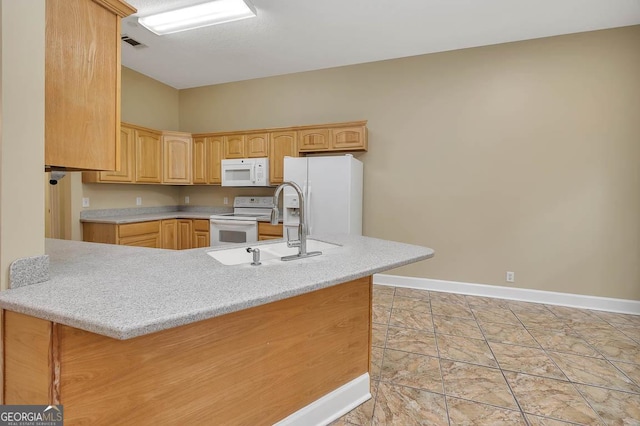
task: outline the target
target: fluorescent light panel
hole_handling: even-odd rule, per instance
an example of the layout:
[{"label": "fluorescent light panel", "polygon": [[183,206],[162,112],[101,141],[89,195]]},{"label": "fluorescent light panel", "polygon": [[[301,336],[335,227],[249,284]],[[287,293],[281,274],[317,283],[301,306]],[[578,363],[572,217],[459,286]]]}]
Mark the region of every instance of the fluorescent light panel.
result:
[{"label": "fluorescent light panel", "polygon": [[217,0],[209,2],[187,7],[139,18],[138,22],[145,27],[156,34],[161,35],[169,34],[203,27],[218,24],[254,17],[256,16],[256,11],[252,4],[247,0]]}]

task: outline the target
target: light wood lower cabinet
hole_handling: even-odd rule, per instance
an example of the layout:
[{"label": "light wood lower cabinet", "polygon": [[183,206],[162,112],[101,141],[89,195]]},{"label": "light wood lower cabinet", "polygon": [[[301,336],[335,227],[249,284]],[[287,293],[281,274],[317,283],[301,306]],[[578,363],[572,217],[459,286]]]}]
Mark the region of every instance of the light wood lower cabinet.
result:
[{"label": "light wood lower cabinet", "polygon": [[193,241],[192,243],[194,248],[209,247],[210,245],[210,224],[209,220],[199,219],[193,219]]},{"label": "light wood lower cabinet", "polygon": [[365,277],[323,289],[182,326],[126,340],[119,340],[76,328],[10,311],[3,311],[4,397],[4,404],[64,404],[65,424],[118,424],[141,425],[173,424],[268,425],[273,424],[370,371],[372,277]]},{"label": "light wood lower cabinet", "polygon": [[175,249],[185,249],[205,247],[210,247],[209,234],[209,220],[203,219],[168,219],[162,220],[121,224],[107,224],[87,222],[83,223],[83,241],[90,242],[114,244],[154,248]]},{"label": "light wood lower cabinet", "polygon": [[277,239],[283,238],[283,224],[273,225],[267,222],[258,222],[258,241],[266,240]]},{"label": "light wood lower cabinet", "polygon": [[190,219],[177,219],[177,249],[180,250],[193,248],[194,246],[192,242],[193,240],[193,221]]}]

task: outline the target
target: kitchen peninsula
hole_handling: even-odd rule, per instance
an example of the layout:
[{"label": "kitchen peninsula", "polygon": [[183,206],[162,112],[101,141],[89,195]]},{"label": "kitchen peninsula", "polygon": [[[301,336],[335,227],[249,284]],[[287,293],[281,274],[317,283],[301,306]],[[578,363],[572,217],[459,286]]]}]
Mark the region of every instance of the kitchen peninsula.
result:
[{"label": "kitchen peninsula", "polygon": [[0,305],[4,310],[5,376],[5,404],[63,404],[67,424],[273,424],[283,420],[283,424],[321,423],[347,411],[369,398],[372,274],[432,257],[432,249],[365,237],[329,236],[319,239],[341,245],[320,256],[292,262],[270,260],[257,267],[246,264],[225,267],[206,254],[211,248],[174,251],[47,239],[47,253],[50,257],[50,281],[1,292]]}]

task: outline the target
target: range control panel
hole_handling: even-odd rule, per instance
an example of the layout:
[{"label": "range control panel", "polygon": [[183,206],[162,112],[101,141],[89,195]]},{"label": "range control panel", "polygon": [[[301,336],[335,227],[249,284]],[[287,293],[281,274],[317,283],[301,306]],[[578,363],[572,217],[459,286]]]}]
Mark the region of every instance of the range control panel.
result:
[{"label": "range control panel", "polygon": [[264,208],[274,208],[274,201],[273,197],[265,196],[258,196],[254,197],[248,196],[239,196],[234,198],[234,207]]}]

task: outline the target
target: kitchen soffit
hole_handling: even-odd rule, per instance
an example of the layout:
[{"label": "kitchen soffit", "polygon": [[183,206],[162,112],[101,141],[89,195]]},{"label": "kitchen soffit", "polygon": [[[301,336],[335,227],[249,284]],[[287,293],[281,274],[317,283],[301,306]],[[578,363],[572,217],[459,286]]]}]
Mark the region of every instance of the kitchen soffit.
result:
[{"label": "kitchen soffit", "polygon": [[640,0],[456,0],[252,0],[258,14],[257,19],[245,20],[162,36],[155,35],[137,23],[137,17],[202,2],[202,0],[128,0],[130,4],[138,9],[138,13],[123,20],[122,33],[148,46],[141,49],[122,43],[122,65],[179,89],[231,82],[444,51],[580,32],[640,24]]}]

